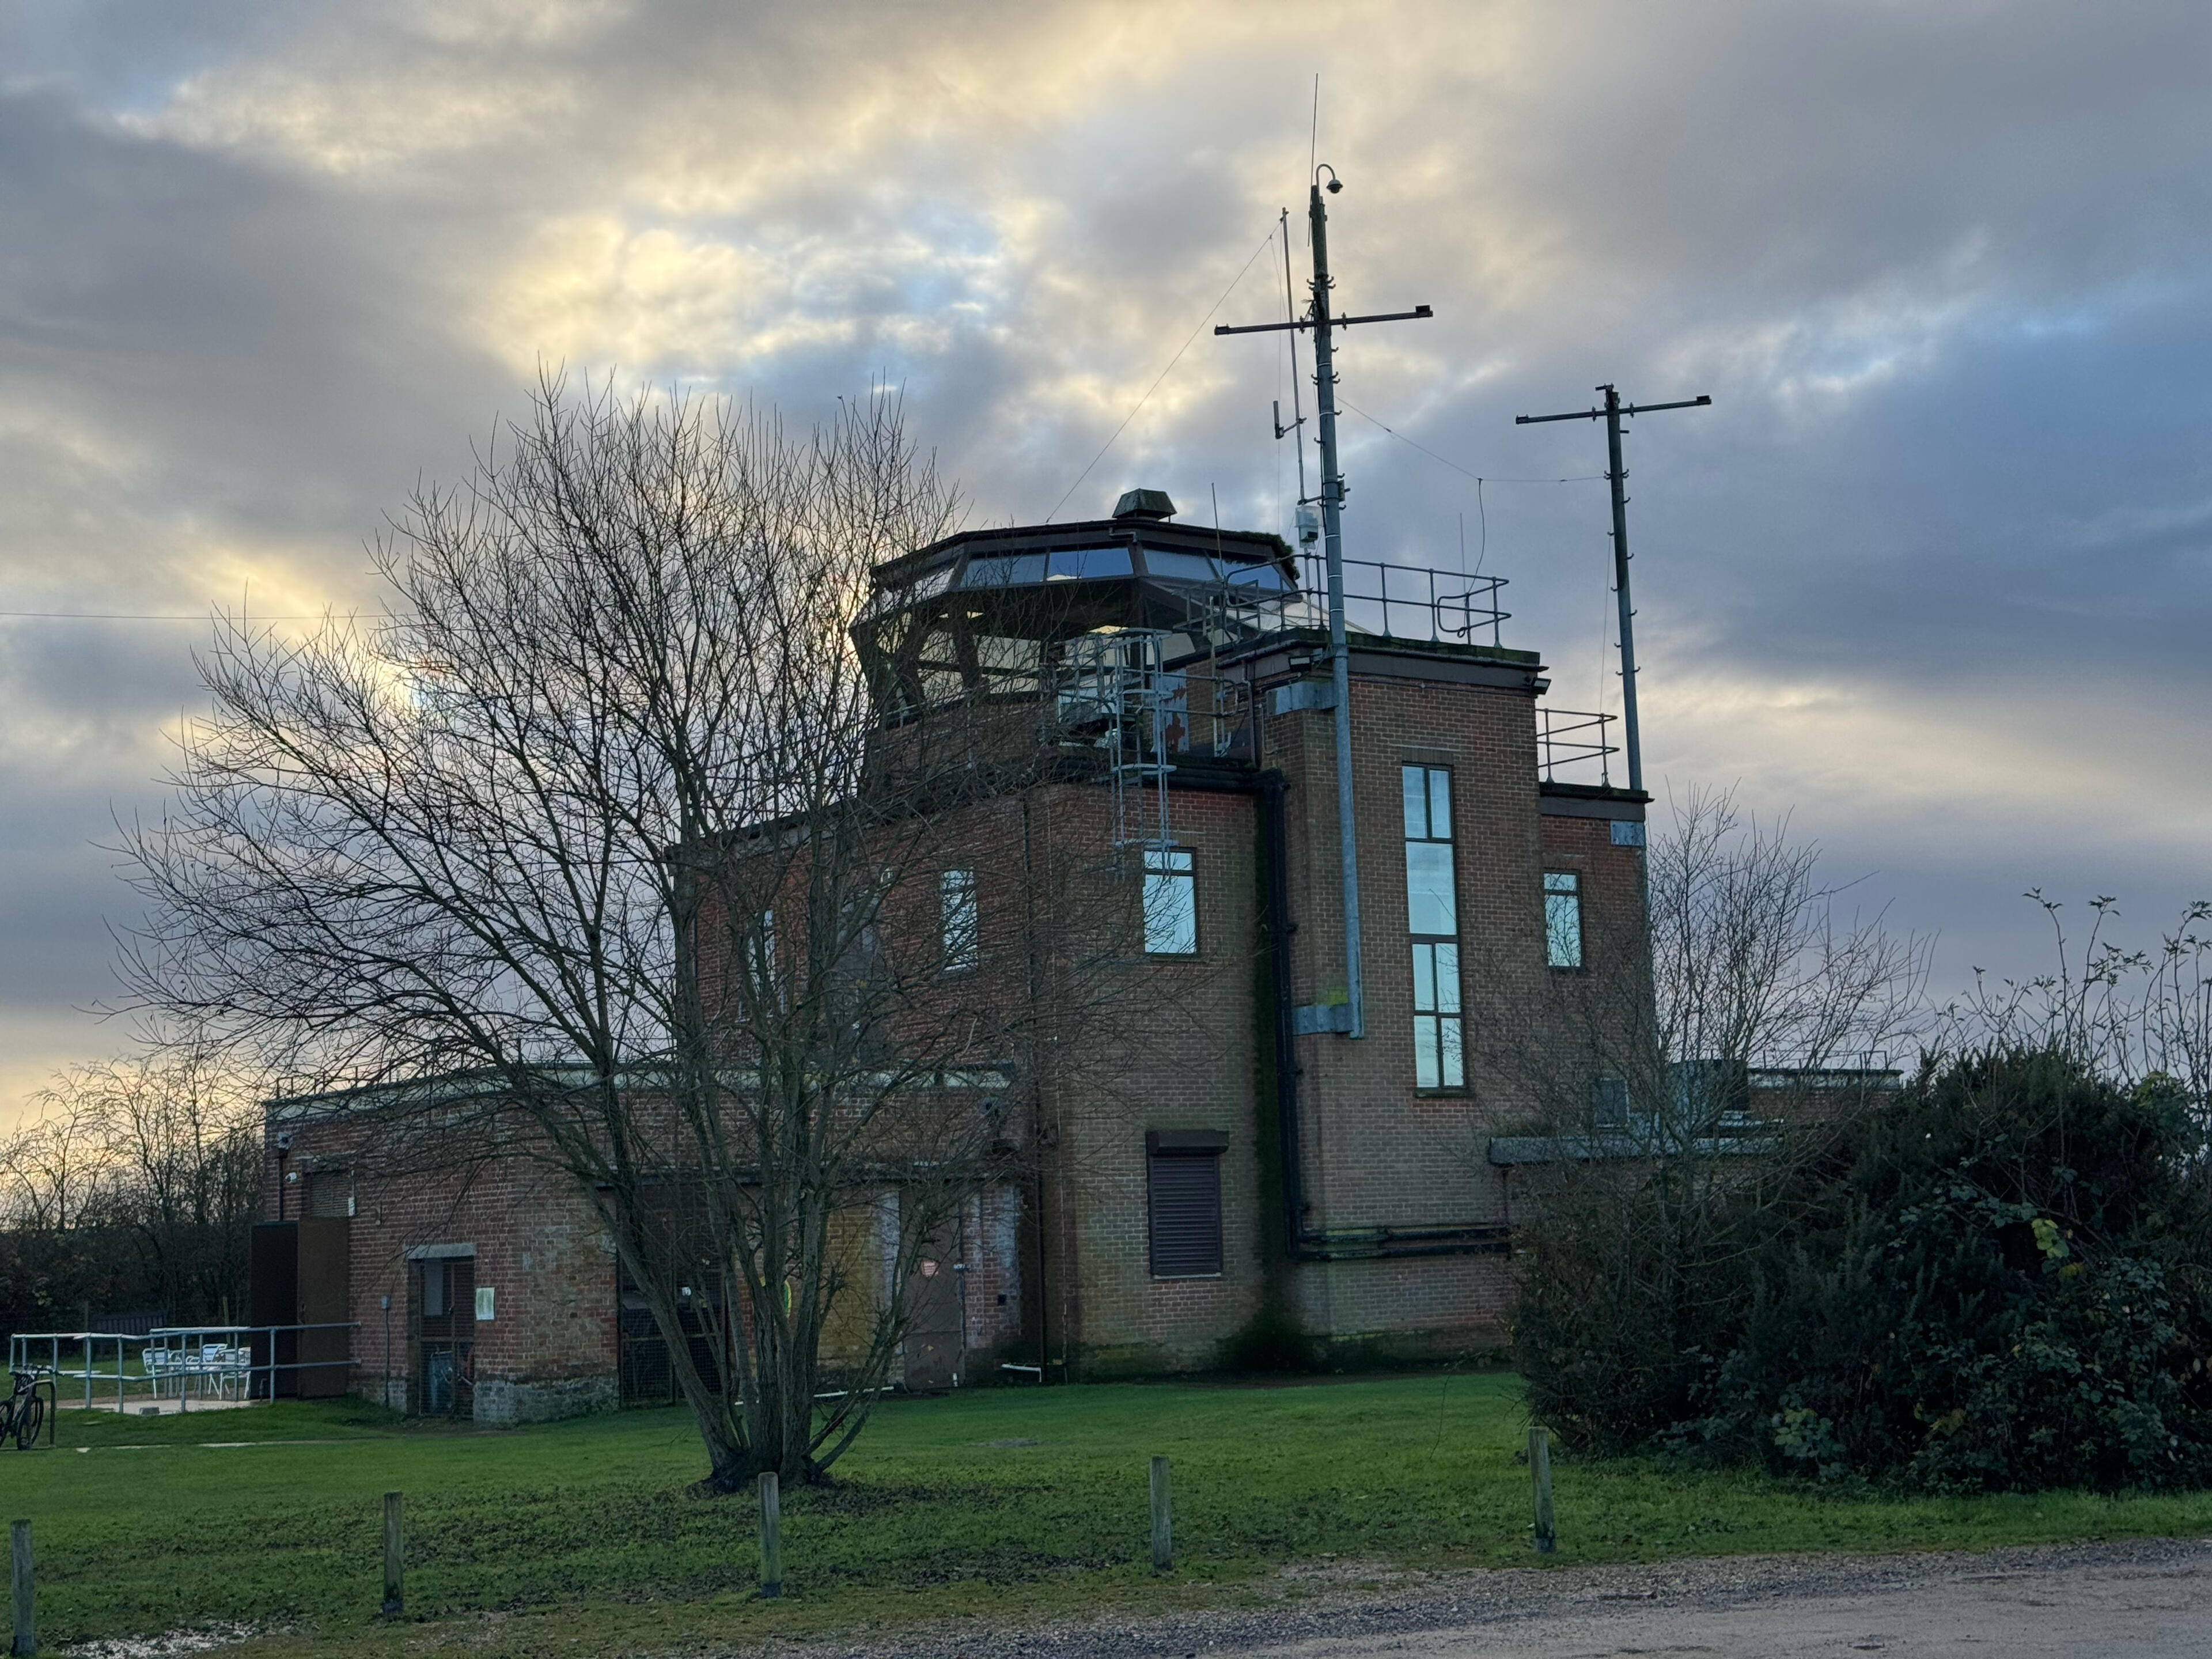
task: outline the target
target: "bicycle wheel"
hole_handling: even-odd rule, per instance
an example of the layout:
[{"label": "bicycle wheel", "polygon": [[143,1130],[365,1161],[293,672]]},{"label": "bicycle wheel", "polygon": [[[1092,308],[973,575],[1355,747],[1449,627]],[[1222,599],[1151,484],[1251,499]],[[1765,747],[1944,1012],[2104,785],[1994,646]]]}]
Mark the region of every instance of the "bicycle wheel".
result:
[{"label": "bicycle wheel", "polygon": [[34,1391],[17,1407],[14,1427],[18,1450],[28,1450],[35,1444],[41,1426],[46,1408],[45,1400]]}]

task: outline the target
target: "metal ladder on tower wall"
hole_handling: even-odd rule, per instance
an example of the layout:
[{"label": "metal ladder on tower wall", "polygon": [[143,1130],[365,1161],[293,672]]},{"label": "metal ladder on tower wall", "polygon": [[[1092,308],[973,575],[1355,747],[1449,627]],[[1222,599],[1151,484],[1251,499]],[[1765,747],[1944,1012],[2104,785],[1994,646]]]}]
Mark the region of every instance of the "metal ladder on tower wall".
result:
[{"label": "metal ladder on tower wall", "polygon": [[1164,661],[1166,635],[1160,630],[1131,629],[1081,635],[1068,641],[1059,699],[1063,721],[1103,720],[1103,728],[1096,741],[1108,753],[1114,846],[1170,846],[1169,775],[1175,769],[1169,760],[1166,737],[1168,690]]}]

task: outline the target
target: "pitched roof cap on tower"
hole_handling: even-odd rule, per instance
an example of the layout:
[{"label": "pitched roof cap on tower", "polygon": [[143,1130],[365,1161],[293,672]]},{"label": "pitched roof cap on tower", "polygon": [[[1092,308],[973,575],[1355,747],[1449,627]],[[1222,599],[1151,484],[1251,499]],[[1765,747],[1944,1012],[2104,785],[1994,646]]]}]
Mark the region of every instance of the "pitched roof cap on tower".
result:
[{"label": "pitched roof cap on tower", "polygon": [[1123,493],[1117,502],[1113,517],[1117,520],[1164,520],[1174,517],[1177,510],[1166,492],[1150,489],[1134,489]]}]

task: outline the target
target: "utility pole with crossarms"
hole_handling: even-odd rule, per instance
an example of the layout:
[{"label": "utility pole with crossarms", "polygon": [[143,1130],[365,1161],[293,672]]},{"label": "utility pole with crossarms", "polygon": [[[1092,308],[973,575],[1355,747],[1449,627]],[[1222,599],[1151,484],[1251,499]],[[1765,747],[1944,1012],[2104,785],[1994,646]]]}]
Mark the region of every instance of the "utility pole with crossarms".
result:
[{"label": "utility pole with crossarms", "polygon": [[1615,575],[1622,666],[1624,734],[1631,790],[1644,791],[1637,693],[1626,520],[1626,470],[1623,463],[1621,421],[1624,416],[1676,409],[1708,406],[1713,400],[1705,393],[1690,399],[1643,405],[1622,405],[1616,386],[1609,383],[1597,388],[1605,398],[1603,407],[1540,416],[1517,416],[1516,425],[1601,417],[1607,422]]}]

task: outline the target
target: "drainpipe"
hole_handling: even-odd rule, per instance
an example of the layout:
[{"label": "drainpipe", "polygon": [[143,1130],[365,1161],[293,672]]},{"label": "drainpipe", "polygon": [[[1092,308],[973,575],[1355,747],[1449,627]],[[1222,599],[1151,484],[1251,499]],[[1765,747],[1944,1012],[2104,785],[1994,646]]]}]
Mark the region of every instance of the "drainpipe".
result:
[{"label": "drainpipe", "polygon": [[1291,927],[1288,889],[1285,781],[1281,771],[1271,769],[1261,774],[1261,805],[1268,863],[1267,899],[1274,1011],[1273,1029],[1285,1248],[1292,1260],[1313,1259],[1302,1243],[1305,1230],[1299,1139],[1295,1004],[1291,984]]}]

